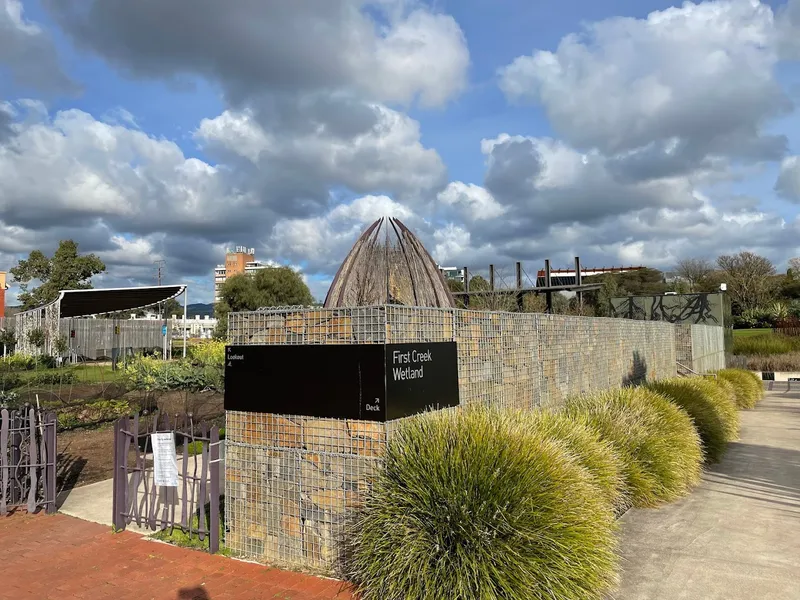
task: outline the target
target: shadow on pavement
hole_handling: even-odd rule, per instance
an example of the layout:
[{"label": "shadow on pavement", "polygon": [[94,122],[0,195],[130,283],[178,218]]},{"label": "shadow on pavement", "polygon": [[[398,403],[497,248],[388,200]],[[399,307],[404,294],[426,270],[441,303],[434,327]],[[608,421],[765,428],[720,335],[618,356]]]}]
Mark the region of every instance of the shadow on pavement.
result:
[{"label": "shadow on pavement", "polygon": [[177,600],[209,600],[212,598],[203,587],[198,586],[193,588],[186,588],[178,590]]},{"label": "shadow on pavement", "polygon": [[800,451],[783,448],[737,442],[731,442],[725,460],[720,464],[709,467],[707,477],[709,482],[731,488],[727,490],[716,490],[722,493],[751,498],[798,509],[798,511],[787,511],[800,516]]}]

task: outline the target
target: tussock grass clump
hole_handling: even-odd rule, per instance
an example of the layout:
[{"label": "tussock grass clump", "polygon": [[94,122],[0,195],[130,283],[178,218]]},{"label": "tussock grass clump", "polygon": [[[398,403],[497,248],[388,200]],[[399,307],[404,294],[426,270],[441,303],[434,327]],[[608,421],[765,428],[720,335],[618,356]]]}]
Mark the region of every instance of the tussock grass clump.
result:
[{"label": "tussock grass clump", "polygon": [[735,397],[735,401],[738,408],[743,409],[749,409],[754,408],[763,395],[763,384],[754,374],[748,371],[735,369],[725,369],[717,372],[717,376],[720,380],[727,381],[733,386]]},{"label": "tussock grass clump", "polygon": [[714,383],[738,409],[735,386],[729,380],[713,375],[706,377],[705,380]]},{"label": "tussock grass clump", "polygon": [[523,425],[523,414],[483,408],[431,412],[403,421],[386,446],[383,466],[375,476],[372,488],[347,526],[342,546],[342,575],[353,584],[364,600],[523,599],[600,598],[616,582],[616,542],[613,512],[584,469],[565,452],[563,445]]},{"label": "tussock grass clump", "polygon": [[739,420],[738,409],[728,393],[715,383],[700,377],[677,378],[655,381],[647,385],[649,388],[664,395],[688,413],[700,435],[707,460],[717,462],[723,456],[728,442],[738,438]]},{"label": "tussock grass clump", "polygon": [[525,425],[548,438],[556,440],[563,444],[568,452],[589,474],[594,484],[598,487],[608,503],[620,512],[629,504],[626,494],[625,484],[622,474],[623,465],[612,444],[602,439],[596,430],[562,413],[548,410],[537,410],[526,416]]},{"label": "tussock grass clump", "polygon": [[674,500],[686,494],[699,480],[703,458],[700,439],[688,415],[661,395],[642,387],[635,387],[603,392],[570,399],[565,412],[571,417],[592,427],[614,447],[622,461],[627,496],[633,506],[648,507]]},{"label": "tussock grass clump", "polygon": [[780,334],[764,334],[760,335],[743,337],[735,336],[733,343],[733,354],[737,355],[760,356],[768,356],[784,354],[796,352],[800,352],[800,337],[788,336]]}]

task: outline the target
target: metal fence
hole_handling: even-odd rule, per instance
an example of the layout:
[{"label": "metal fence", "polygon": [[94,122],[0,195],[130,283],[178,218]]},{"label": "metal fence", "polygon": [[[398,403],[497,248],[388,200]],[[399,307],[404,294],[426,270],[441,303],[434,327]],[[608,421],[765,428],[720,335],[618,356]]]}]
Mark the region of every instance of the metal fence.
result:
[{"label": "metal fence", "polygon": [[[164,347],[163,320],[131,319],[108,319],[62,318],[54,322],[47,310],[19,313],[15,318],[0,319],[0,329],[9,328],[16,333],[16,351],[28,355],[57,355],[56,339],[63,338],[67,348],[65,358],[76,360],[94,360],[113,357],[115,352],[130,354],[144,350],[160,350]],[[44,342],[42,346],[35,346],[29,337],[30,332],[39,329],[44,335]]]},{"label": "metal fence", "polygon": [[[169,417],[157,413],[149,417],[123,417],[114,424],[113,525],[119,531],[134,523],[138,528],[154,531],[173,531],[176,526],[191,538],[196,536],[201,542],[208,540],[209,550],[212,554],[220,549],[220,443],[218,427],[194,423],[191,415]],[[177,466],[176,486],[159,485],[156,481],[152,437],[156,433],[169,433],[175,445],[174,456]]]},{"label": "metal fence", "polygon": [[56,436],[56,417],[54,413],[39,411],[29,406],[20,410],[9,410],[4,408],[0,410],[0,515],[5,515],[12,509],[24,507],[31,513],[44,507],[49,514],[56,511],[56,463],[57,459]]}]

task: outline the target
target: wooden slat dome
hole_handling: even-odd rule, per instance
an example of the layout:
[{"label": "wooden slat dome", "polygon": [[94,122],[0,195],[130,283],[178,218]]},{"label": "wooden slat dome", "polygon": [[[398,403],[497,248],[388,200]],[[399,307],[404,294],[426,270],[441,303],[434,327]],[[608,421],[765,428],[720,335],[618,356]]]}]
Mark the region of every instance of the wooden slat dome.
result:
[{"label": "wooden slat dome", "polygon": [[325,301],[326,308],[395,304],[413,306],[436,307],[455,307],[454,300],[442,275],[436,264],[417,237],[398,219],[385,217],[376,221],[365,230],[347,256],[336,274]]}]

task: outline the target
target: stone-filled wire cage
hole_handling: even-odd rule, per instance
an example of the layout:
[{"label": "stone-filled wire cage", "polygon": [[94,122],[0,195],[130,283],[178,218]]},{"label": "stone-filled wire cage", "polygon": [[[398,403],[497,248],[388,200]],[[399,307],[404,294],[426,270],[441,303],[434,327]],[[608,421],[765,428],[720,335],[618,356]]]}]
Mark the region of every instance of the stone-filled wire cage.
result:
[{"label": "stone-filled wire cage", "polygon": [[[282,307],[229,315],[229,343],[233,345],[301,345],[384,344],[456,341],[457,349],[460,404],[480,403],[524,409],[561,402],[570,395],[676,375],[675,327],[668,323],[521,313],[509,313],[388,305],[346,308]],[[338,541],[344,520],[369,488],[370,477],[379,465],[382,451],[396,422],[325,419],[304,416],[227,411],[226,439],[226,545],[235,553],[264,562],[331,573]],[[295,373],[274,376],[314,376],[314,365],[303,365]],[[269,403],[269,381],[265,381],[264,403]]]}]

